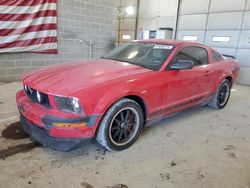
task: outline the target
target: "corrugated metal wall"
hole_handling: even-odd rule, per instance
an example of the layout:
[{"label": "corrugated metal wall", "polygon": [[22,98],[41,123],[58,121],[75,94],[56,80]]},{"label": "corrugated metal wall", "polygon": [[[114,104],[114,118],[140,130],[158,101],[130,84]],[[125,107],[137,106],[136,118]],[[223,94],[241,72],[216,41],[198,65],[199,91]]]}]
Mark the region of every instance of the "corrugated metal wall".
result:
[{"label": "corrugated metal wall", "polygon": [[[241,64],[241,74],[239,82],[241,83],[250,85],[250,0],[185,0],[181,0],[177,31],[177,39],[182,40],[184,36],[198,36],[198,42],[203,43],[212,47],[222,53],[231,55],[236,56],[239,60]],[[219,37],[219,40],[225,40],[225,42],[219,42],[213,37]]]},{"label": "corrugated metal wall", "polygon": [[[130,41],[136,39],[136,29],[143,30],[158,30],[159,28],[163,28],[167,27],[175,30],[176,24],[177,12],[178,4],[178,0],[154,0],[156,1],[148,0],[120,0],[120,5],[118,9],[118,35],[117,44],[125,43]],[[131,15],[126,15],[126,7],[134,7],[134,13]],[[131,36],[131,39],[124,39],[123,35],[127,36]],[[138,15],[137,14],[138,2],[140,2]],[[137,16],[138,16],[138,26],[136,23]],[[174,31],[173,36],[174,38]]]},{"label": "corrugated metal wall", "polygon": [[140,0],[139,18],[139,22],[138,29],[149,30],[157,30],[162,27],[165,28],[163,27],[173,28],[173,36],[174,38],[174,34],[176,25],[177,12],[178,4],[178,0],[153,0],[155,1],[149,0]]}]

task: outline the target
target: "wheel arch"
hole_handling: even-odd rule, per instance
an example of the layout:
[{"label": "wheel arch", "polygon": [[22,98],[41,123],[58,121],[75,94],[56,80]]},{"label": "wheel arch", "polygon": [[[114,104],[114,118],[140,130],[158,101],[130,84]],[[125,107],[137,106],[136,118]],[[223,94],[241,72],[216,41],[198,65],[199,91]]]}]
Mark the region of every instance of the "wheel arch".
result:
[{"label": "wheel arch", "polygon": [[134,101],[139,104],[139,105],[141,108],[143,112],[144,117],[144,121],[146,121],[147,117],[147,105],[144,99],[140,96],[136,94],[127,94],[125,95],[119,96],[115,98],[115,99],[111,101],[113,102],[106,103],[106,106],[102,108],[103,112],[99,121],[95,129],[95,131],[94,135],[96,136],[97,133],[100,126],[100,124],[102,121],[105,115],[112,106],[120,100],[126,98]]},{"label": "wheel arch", "polygon": [[143,112],[144,116],[144,120],[146,120],[147,116],[147,107],[145,102],[143,98],[137,95],[126,95],[128,96],[124,96],[123,98],[127,98],[132,100],[138,103],[140,106]]},{"label": "wheel arch", "polygon": [[230,83],[232,87],[233,84],[233,80],[232,76],[227,76],[223,79],[227,79]]},{"label": "wheel arch", "polygon": [[221,75],[218,79],[214,86],[212,91],[215,92],[216,92],[218,88],[224,79],[230,80],[229,81],[232,87],[233,83],[233,75],[230,73],[228,72],[226,73],[221,74]]}]

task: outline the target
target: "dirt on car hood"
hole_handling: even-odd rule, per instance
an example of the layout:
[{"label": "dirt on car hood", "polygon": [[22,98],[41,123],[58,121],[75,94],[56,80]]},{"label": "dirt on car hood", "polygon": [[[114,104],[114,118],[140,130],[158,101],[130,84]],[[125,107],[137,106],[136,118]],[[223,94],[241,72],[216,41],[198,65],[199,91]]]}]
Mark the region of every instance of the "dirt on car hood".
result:
[{"label": "dirt on car hood", "polygon": [[102,59],[90,61],[73,62],[55,65],[37,70],[29,73],[23,76],[22,79],[23,83],[34,89],[48,94],[61,95],[69,95],[81,89],[90,87],[120,78],[148,72],[151,72],[151,70],[138,66],[122,62],[112,60]]}]

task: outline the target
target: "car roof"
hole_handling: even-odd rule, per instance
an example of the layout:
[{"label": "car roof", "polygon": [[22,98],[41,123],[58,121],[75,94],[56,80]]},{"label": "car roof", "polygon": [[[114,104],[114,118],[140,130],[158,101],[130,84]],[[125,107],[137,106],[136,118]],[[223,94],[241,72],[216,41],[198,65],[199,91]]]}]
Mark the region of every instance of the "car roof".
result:
[{"label": "car roof", "polygon": [[176,40],[170,39],[147,39],[145,40],[137,40],[136,42],[154,43],[164,44],[167,45],[171,45],[176,46],[185,44],[188,45],[203,45],[195,42],[187,41]]}]

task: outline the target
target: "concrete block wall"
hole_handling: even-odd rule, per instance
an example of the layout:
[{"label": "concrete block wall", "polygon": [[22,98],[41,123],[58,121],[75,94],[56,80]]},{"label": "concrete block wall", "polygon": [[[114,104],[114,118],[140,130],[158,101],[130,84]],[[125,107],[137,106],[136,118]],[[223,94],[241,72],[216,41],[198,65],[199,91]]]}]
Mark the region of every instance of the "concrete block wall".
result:
[{"label": "concrete block wall", "polygon": [[31,70],[50,65],[70,61],[89,58],[89,48],[85,45],[81,44],[79,40],[89,40],[91,32],[92,39],[96,41],[93,52],[94,57],[99,57],[109,50],[114,47],[116,38],[117,18],[117,8],[119,5],[119,1],[115,0],[58,0],[57,6],[58,12],[58,48],[59,52],[57,55],[30,53],[8,53],[0,54],[0,82],[17,81],[19,80],[21,75]]}]

